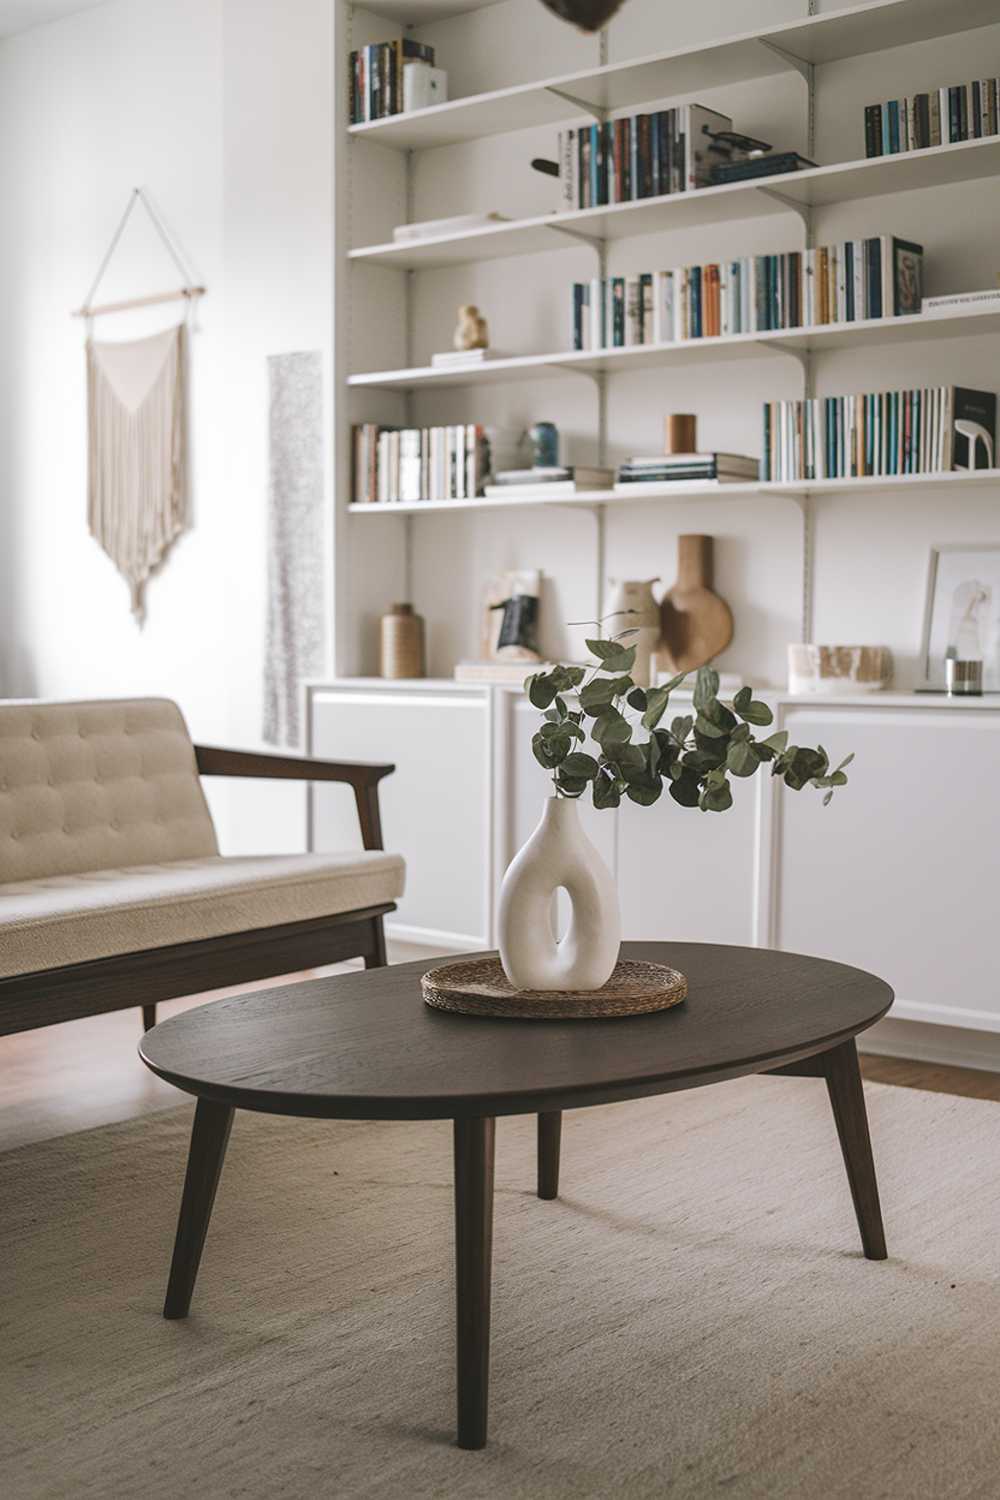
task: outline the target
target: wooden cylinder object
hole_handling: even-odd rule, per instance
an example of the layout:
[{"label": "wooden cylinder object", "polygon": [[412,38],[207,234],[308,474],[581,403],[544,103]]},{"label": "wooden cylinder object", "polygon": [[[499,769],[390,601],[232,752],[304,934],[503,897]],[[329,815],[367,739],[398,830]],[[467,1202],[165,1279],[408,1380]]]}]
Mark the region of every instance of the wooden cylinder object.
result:
[{"label": "wooden cylinder object", "polygon": [[714,554],[713,537],[707,535],[687,534],[678,536],[678,569],[677,586],[683,589],[702,587],[710,589],[713,587],[713,566]]},{"label": "wooden cylinder object", "polygon": [[389,612],[381,619],[381,641],[380,674],[385,679],[406,679],[421,678],[425,675],[424,662],[424,622],[409,603],[392,604]]},{"label": "wooden cylinder object", "polygon": [[665,451],[666,455],[697,453],[697,417],[693,414],[668,414],[665,424]]}]

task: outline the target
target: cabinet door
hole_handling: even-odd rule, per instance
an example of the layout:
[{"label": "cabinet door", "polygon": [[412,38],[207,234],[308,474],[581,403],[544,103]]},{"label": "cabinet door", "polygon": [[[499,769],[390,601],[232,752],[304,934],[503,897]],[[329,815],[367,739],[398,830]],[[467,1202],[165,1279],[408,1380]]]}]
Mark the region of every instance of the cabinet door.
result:
[{"label": "cabinet door", "polygon": [[624,801],[618,818],[618,865],[624,937],[636,940],[682,940],[751,945],[756,941],[755,907],[757,862],[762,809],[770,791],[763,776],[734,787],[734,806],[722,815],[679,807],[665,790],[659,802],[649,809]]},{"label": "cabinet door", "polygon": [[1000,713],[988,710],[827,707],[790,709],[785,721],[795,743],[823,743],[835,760],[855,750],[849,783],[825,810],[816,792],[780,793],[778,800],[775,935],[780,947],[829,957],[873,971],[896,989],[896,1016],[907,1019],[1000,1029],[1000,987],[994,946],[1000,878],[1000,800],[995,785],[1000,756]]},{"label": "cabinet door", "polygon": [[[406,891],[388,925],[398,935],[446,947],[473,948],[488,946],[490,935],[490,704],[488,691],[333,687],[316,691],[312,700],[312,753],[321,758],[392,762],[397,771],[379,784],[386,848],[403,854],[407,865]],[[350,788],[315,785],[312,795],[311,846],[317,850],[361,847],[357,819]]]}]

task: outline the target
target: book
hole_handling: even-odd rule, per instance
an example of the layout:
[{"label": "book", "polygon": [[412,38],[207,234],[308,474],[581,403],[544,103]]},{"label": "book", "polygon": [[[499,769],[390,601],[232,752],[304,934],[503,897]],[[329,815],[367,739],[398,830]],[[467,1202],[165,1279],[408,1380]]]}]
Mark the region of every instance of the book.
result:
[{"label": "book", "polygon": [[813,400],[769,403],[764,406],[762,480],[781,482],[822,479],[889,477],[995,467],[997,395],[961,387],[934,387],[821,398]]},{"label": "book", "polygon": [[904,98],[866,106],[864,113],[866,157],[873,157],[929,148],[934,146],[990,137],[998,133],[998,79],[979,79],[965,84],[939,87]]},{"label": "book", "polygon": [[571,290],[571,347],[578,351],[663,344],[692,339],[726,336],[918,314],[922,307],[923,247],[898,237],[885,235],[775,255],[754,257],[574,284]]},{"label": "book", "polygon": [[460,368],[477,365],[502,356],[495,350],[488,348],[478,348],[469,350],[441,351],[431,355],[431,366],[437,368]]},{"label": "book", "polygon": [[657,197],[707,186],[720,149],[714,137],[733,128],[731,118],[700,105],[692,104],[609,120],[608,122],[561,131],[558,141],[559,188],[557,209],[564,212]]},{"label": "book", "polygon": [[350,119],[352,124],[365,123],[403,112],[406,68],[410,63],[419,63],[433,70],[435,55],[433,47],[408,37],[401,37],[392,41],[369,45],[351,52],[349,56],[349,87]]},{"label": "book", "polygon": [[543,488],[550,485],[569,484],[585,489],[610,487],[613,476],[611,471],[604,468],[588,466],[557,466],[501,471],[491,475],[492,488],[501,489],[514,487]]},{"label": "book", "polygon": [[713,185],[720,185],[814,168],[817,164],[794,151],[789,151],[756,157],[743,161],[719,163],[713,167],[710,180]]},{"label": "book", "polygon": [[444,219],[412,223],[396,226],[393,231],[393,240],[397,242],[406,242],[441,236],[453,235],[489,227],[496,223],[509,222],[508,216],[497,212],[487,212],[462,215]]},{"label": "book", "polygon": [[922,299],[922,311],[925,316],[942,315],[964,310],[1000,310],[1000,288],[979,291],[951,294]]},{"label": "book", "polygon": [[397,428],[368,423],[353,427],[353,502],[357,504],[387,504],[439,500],[471,499],[481,494],[491,460],[491,448],[486,429],[480,424],[457,424],[452,426],[424,428]]}]

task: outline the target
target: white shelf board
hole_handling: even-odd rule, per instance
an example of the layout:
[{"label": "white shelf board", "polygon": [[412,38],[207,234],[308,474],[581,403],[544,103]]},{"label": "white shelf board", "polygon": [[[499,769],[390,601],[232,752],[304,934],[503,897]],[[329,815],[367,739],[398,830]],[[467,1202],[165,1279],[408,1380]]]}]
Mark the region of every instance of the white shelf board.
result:
[{"label": "white shelf board", "polygon": [[568,373],[594,374],[682,364],[759,358],[768,353],[799,354],[864,345],[869,346],[1000,333],[1000,309],[968,309],[954,316],[918,315],[698,339],[598,351],[568,351],[501,358],[460,369],[429,366],[401,370],[358,373],[347,378],[350,387],[405,391],[423,387],[448,388],[561,377]]},{"label": "white shelf board", "polygon": [[484,9],[501,2],[501,0],[372,0],[368,7],[382,17],[396,21],[405,26],[415,26],[452,18]]},{"label": "white shelf board", "polygon": [[767,495],[796,498],[808,495],[892,493],[916,487],[922,489],[1000,489],[1000,469],[973,472],[947,472],[931,474],[836,479],[795,482],[767,482],[722,484],[706,482],[688,484],[672,483],[659,488],[626,495],[610,491],[591,491],[569,496],[517,496],[463,500],[348,504],[349,513],[368,517],[467,511],[498,511],[531,506],[619,506],[652,501],[674,500],[679,501],[706,497],[744,499]]},{"label": "white shelf board", "polygon": [[832,165],[759,179],[620,204],[492,224],[484,228],[410,242],[392,242],[349,250],[351,260],[416,270],[578,247],[582,238],[609,241],[663,230],[738,220],[912,190],[995,177],[1000,171],[1000,136],[924,149],[925,150]]},{"label": "white shelf board", "polygon": [[[429,148],[563,121],[579,116],[587,107],[611,111],[733,84],[763,79],[793,69],[796,62],[822,64],[989,25],[998,19],[994,0],[874,0],[870,3],[735,36],[705,45],[656,54],[459,99],[420,111],[349,127],[353,135],[402,149]],[[452,13],[479,8],[465,0],[409,0],[413,12],[432,9]],[[377,8],[400,19],[407,0],[390,0]]]}]

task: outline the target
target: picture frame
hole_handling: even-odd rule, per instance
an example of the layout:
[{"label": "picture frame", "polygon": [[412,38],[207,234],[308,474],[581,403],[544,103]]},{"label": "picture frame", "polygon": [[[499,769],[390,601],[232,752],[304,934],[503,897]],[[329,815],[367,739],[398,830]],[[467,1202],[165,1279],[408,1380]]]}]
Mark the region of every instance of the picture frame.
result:
[{"label": "picture frame", "polygon": [[932,546],[930,555],[921,650],[923,687],[942,691],[945,684],[945,661],[948,656],[983,661],[983,685],[985,691],[1000,691],[1000,542],[996,543],[951,543]]}]

